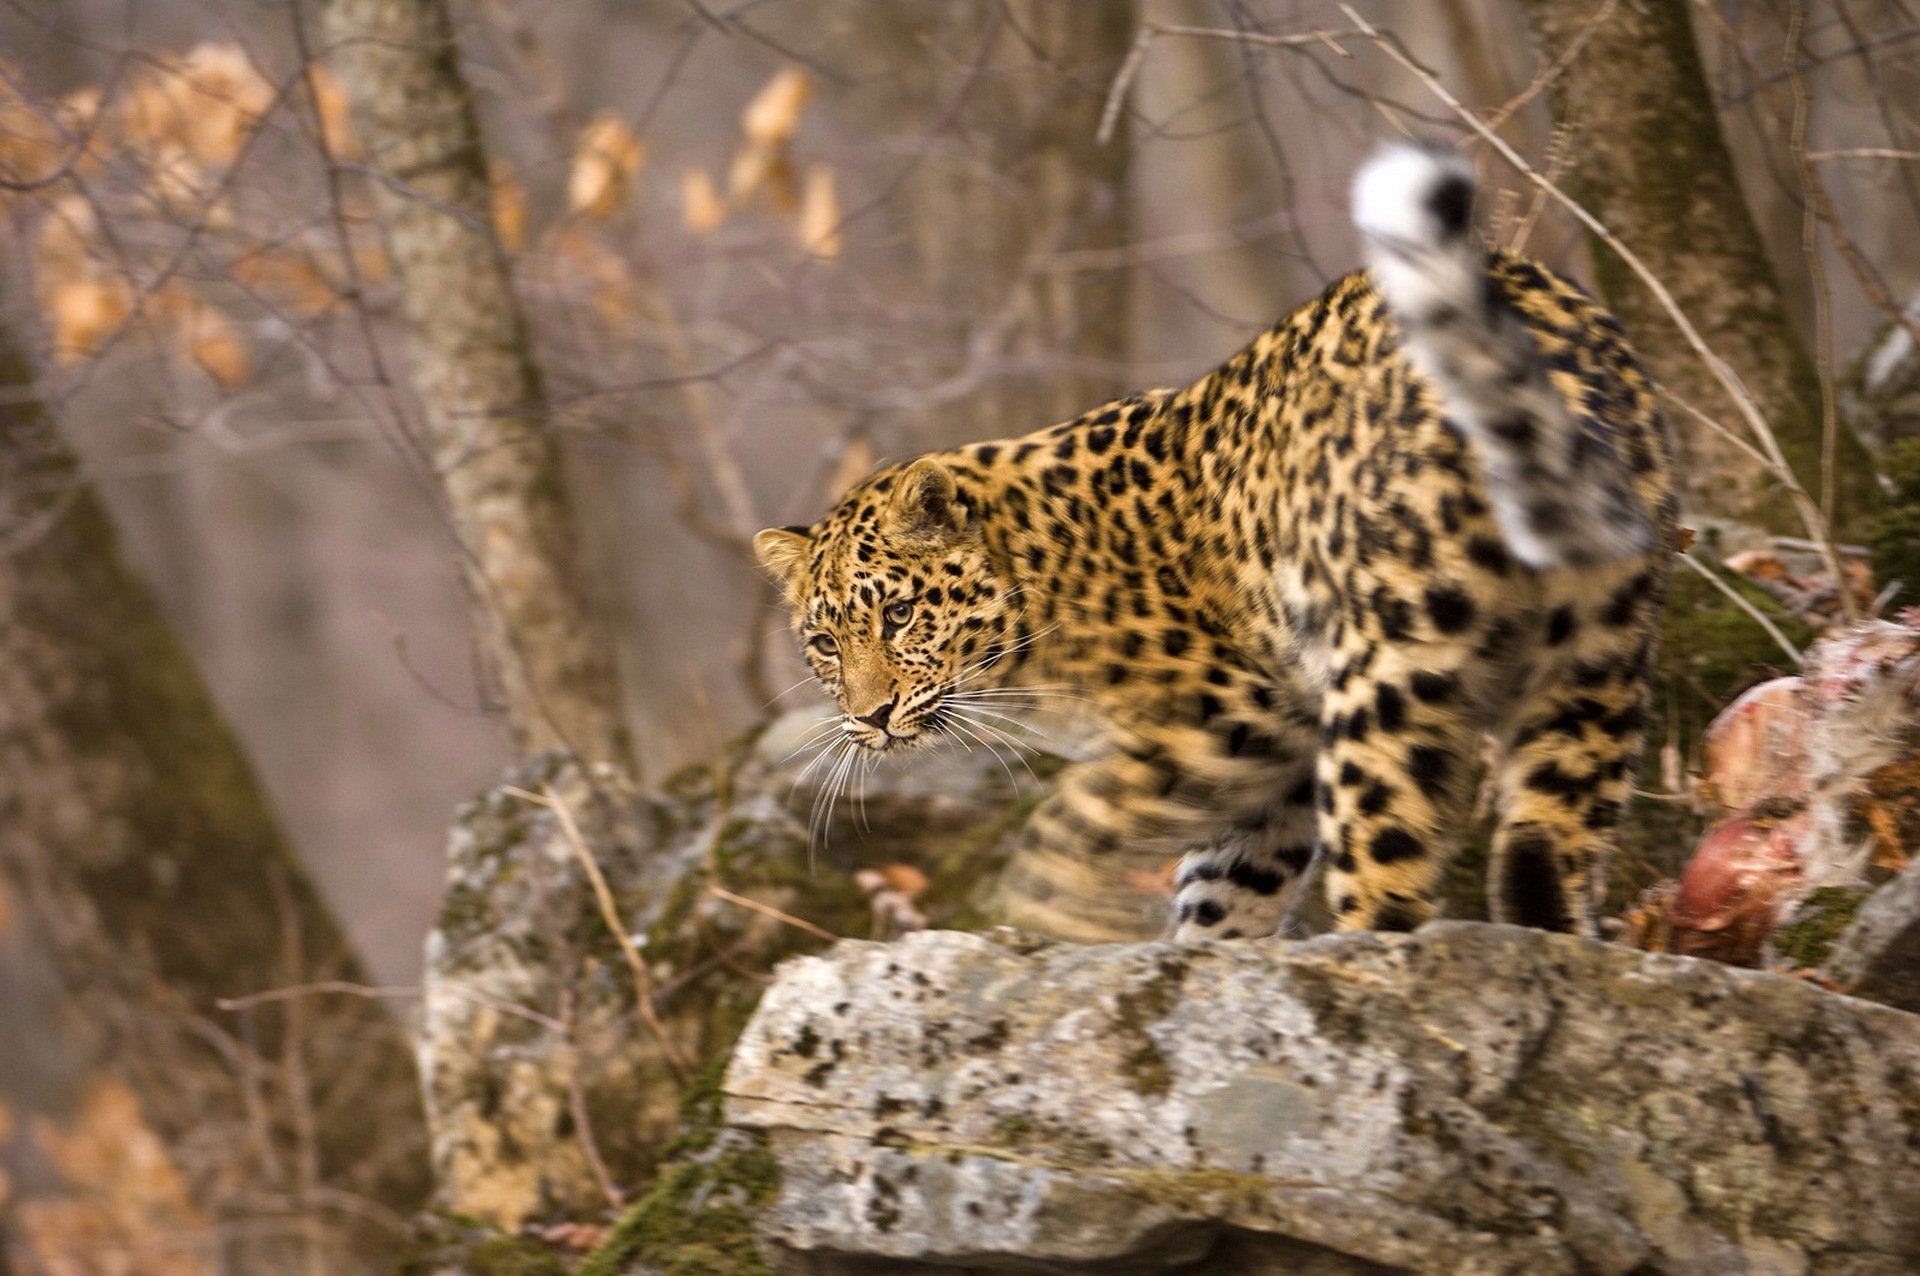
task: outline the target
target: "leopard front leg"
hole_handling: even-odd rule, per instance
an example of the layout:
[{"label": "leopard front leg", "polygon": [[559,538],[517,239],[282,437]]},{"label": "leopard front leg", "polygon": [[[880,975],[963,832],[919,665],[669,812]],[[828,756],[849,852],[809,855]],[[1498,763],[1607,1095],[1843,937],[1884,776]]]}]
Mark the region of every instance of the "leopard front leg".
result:
[{"label": "leopard front leg", "polygon": [[1181,845],[1207,833],[1201,813],[1171,796],[1183,780],[1176,766],[1138,751],[1119,751],[1067,768],[1056,791],[1032,811],[996,888],[992,911],[999,920],[1024,930],[1079,942],[1121,942],[1154,937],[1164,926],[1165,900],[1147,885]]},{"label": "leopard front leg", "polygon": [[1183,857],[1176,878],[1174,939],[1185,942],[1209,938],[1263,937],[1279,933],[1290,915],[1313,858],[1315,830],[1313,768],[1306,759],[1278,778],[1278,791],[1273,805]]},{"label": "leopard front leg", "polygon": [[1180,938],[1269,935],[1280,923],[1283,892],[1311,860],[1312,740],[1307,713],[1282,711],[1280,694],[1249,677],[1236,677],[1185,697],[1174,714],[1145,716],[1116,730],[1110,753],[1068,770],[1057,793],[1033,812],[998,890],[998,911],[1017,926],[1086,942],[1148,937],[1163,930],[1164,902],[1147,884],[1171,857],[1187,851],[1178,876],[1176,916]]}]

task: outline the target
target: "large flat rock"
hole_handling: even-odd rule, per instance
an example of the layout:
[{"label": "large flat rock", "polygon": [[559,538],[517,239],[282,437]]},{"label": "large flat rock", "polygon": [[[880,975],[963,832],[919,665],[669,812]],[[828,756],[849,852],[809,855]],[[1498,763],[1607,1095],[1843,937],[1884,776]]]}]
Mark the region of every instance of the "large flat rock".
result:
[{"label": "large flat rock", "polygon": [[852,943],[785,965],[741,1039],[726,1080],[731,1125],[765,1133],[782,1173],[779,1199],[759,1220],[764,1249],[780,1269],[794,1273],[1123,1272],[1260,1273],[1908,1273],[1920,1270],[1920,1018],[1790,979],[1509,927],[1443,922],[1409,936],[1341,936],[1293,942],[1077,947],[931,931],[892,944]]}]

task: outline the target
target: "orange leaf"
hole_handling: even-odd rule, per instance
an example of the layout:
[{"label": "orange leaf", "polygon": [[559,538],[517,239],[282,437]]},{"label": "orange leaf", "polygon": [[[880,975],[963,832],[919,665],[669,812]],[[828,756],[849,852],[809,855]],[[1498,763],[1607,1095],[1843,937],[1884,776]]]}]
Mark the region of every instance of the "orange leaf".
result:
[{"label": "orange leaf", "polygon": [[900,863],[880,865],[878,872],[888,887],[901,893],[911,900],[928,886],[928,877],[923,871],[911,865]]},{"label": "orange leaf", "polygon": [[683,220],[687,229],[695,234],[706,234],[719,226],[726,218],[726,208],[705,169],[689,169],[684,173],[682,184],[683,206]]},{"label": "orange leaf", "polygon": [[815,165],[809,169],[800,207],[797,232],[800,243],[808,252],[821,257],[837,257],[841,251],[840,214],[832,170],[823,165]]},{"label": "orange leaf", "polygon": [[625,200],[632,181],[644,164],[646,153],[645,146],[620,119],[609,114],[601,114],[583,128],[577,140],[568,186],[568,205],[572,211],[584,217],[595,218],[609,214]]},{"label": "orange leaf", "polygon": [[797,127],[800,114],[811,93],[811,81],[804,72],[796,68],[786,68],[776,73],[744,109],[741,119],[742,131],[749,141],[768,148],[776,147],[789,139]]},{"label": "orange leaf", "polygon": [[56,282],[45,290],[44,303],[52,330],[54,361],[62,366],[71,365],[91,354],[106,337],[119,327],[131,311],[132,295],[124,281],[116,278],[83,278]]},{"label": "orange leaf", "polygon": [[770,170],[777,158],[774,149],[769,145],[747,141],[736,153],[730,166],[727,181],[727,197],[730,206],[736,209],[743,207],[752,200],[766,182]]},{"label": "orange leaf", "polygon": [[337,160],[354,160],[361,157],[362,151],[352,128],[348,103],[336,77],[326,67],[316,64],[309,69],[309,77],[317,109],[322,139],[330,155]]},{"label": "orange leaf", "polygon": [[249,372],[250,362],[244,340],[229,320],[214,307],[202,303],[193,310],[185,331],[185,350],[190,358],[225,388],[232,388],[245,380]]},{"label": "orange leaf", "polygon": [[490,165],[490,192],[493,218],[497,234],[504,249],[511,254],[521,252],[525,241],[527,209],[525,193],[515,180],[509,165],[504,160],[495,160]]}]

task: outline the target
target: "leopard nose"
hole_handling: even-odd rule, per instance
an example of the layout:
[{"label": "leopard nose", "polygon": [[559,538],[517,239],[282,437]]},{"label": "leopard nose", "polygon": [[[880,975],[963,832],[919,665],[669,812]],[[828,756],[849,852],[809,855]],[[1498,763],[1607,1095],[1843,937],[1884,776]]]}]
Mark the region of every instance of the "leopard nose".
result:
[{"label": "leopard nose", "polygon": [[894,702],[890,701],[881,705],[868,714],[856,716],[855,720],[885,731],[890,714],[894,707]]}]

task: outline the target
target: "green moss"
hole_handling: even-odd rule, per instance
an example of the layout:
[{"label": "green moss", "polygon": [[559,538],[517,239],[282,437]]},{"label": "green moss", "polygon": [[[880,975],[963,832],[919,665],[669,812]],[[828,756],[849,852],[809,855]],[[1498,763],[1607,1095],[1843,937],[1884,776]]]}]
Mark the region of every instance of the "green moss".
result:
[{"label": "green moss", "polygon": [[414,1238],[394,1269],[396,1276],[428,1276],[454,1269],[466,1276],[566,1276],[566,1267],[552,1250],[529,1238],[502,1234],[465,1215],[429,1215],[414,1225]]},{"label": "green moss", "polygon": [[1122,1176],[1130,1189],[1144,1200],[1169,1207],[1186,1216],[1216,1215],[1237,1204],[1240,1214],[1256,1214],[1273,1193],[1274,1182],[1261,1176],[1216,1169],[1186,1171],[1130,1170]]},{"label": "green moss", "polygon": [[1121,1068],[1135,1092],[1147,1096],[1160,1096],[1170,1091],[1172,1078],[1169,1061],[1148,1032],[1151,1025],[1165,1018],[1175,1005],[1187,971],[1184,961],[1170,956],[1160,958],[1155,974],[1146,982],[1117,996],[1114,1022],[1117,1031],[1134,1040],[1133,1047],[1121,1062]]},{"label": "green moss", "polygon": [[1888,449],[1884,459],[1884,470],[1894,489],[1889,505],[1876,523],[1872,536],[1870,561],[1876,582],[1885,587],[1898,582],[1900,588],[1891,601],[1894,607],[1920,606],[1920,438],[1895,441]]},{"label": "green moss", "polygon": [[998,1147],[1019,1147],[1033,1130],[1032,1120],[1022,1115],[1014,1114],[1000,1118],[993,1127],[989,1137],[989,1142]]},{"label": "green moss", "polygon": [[690,1082],[680,1104],[680,1132],[664,1152],[664,1163],[647,1192],[627,1210],[604,1243],[575,1270],[574,1276],[619,1276],[640,1261],[666,1276],[762,1276],[770,1271],[751,1237],[752,1213],[772,1200],[779,1190],[778,1168],[761,1135],[725,1130],[723,1081],[726,1059],[724,1051],[711,1060]]},{"label": "green moss", "polygon": [[1822,887],[1811,892],[1795,911],[1788,923],[1776,929],[1770,939],[1771,948],[1784,961],[1796,968],[1815,968],[1823,964],[1840,935],[1851,925],[1871,890],[1854,887]]}]

